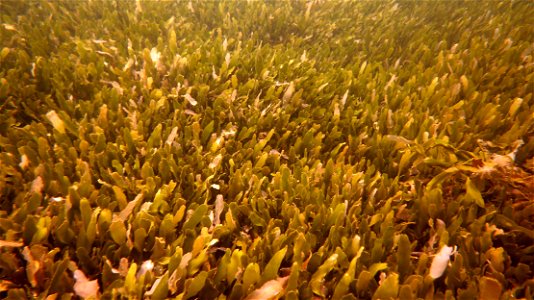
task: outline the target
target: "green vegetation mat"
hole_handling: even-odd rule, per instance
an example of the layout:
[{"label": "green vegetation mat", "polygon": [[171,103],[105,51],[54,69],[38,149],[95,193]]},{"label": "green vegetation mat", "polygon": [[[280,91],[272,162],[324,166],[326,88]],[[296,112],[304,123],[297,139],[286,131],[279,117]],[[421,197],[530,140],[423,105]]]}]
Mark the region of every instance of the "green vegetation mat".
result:
[{"label": "green vegetation mat", "polygon": [[530,1],[117,1],[20,1],[0,0],[0,298],[23,299],[389,299],[532,299],[534,294],[534,2]]}]

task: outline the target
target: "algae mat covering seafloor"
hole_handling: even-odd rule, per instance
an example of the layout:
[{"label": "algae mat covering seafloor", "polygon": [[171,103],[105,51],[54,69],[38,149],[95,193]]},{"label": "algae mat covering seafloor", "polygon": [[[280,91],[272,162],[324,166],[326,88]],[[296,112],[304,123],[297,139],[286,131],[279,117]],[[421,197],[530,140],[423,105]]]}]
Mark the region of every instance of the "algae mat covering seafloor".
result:
[{"label": "algae mat covering seafloor", "polygon": [[123,298],[134,299],[532,299],[534,292],[534,99],[534,1],[28,1],[1,0],[0,13],[0,297],[15,299]]}]

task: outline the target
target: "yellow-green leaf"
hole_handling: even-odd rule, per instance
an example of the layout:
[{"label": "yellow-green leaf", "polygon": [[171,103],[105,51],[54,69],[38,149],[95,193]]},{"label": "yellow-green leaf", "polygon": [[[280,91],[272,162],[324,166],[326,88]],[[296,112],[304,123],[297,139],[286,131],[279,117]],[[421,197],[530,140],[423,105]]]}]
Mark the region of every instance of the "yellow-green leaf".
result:
[{"label": "yellow-green leaf", "polygon": [[483,208],[485,206],[483,198],[480,192],[476,186],[471,180],[470,178],[467,178],[465,186],[466,190],[466,197],[470,200],[474,201],[477,205]]},{"label": "yellow-green leaf", "polygon": [[262,282],[264,283],[270,280],[272,280],[278,277],[278,271],[282,262],[283,258],[284,258],[287,251],[287,246],[275,253],[268,263],[267,264],[264,270],[262,278]]},{"label": "yellow-green leaf", "polygon": [[126,228],[124,224],[121,220],[119,220],[111,223],[109,227],[110,234],[114,242],[120,245],[122,245],[126,240]]}]

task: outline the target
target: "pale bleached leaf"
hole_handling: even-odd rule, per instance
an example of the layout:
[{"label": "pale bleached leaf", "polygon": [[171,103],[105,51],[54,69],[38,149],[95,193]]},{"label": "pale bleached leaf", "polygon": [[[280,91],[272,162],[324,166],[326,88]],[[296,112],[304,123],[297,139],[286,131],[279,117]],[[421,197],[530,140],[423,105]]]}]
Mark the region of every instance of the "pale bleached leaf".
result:
[{"label": "pale bleached leaf", "polygon": [[213,225],[216,226],[220,224],[220,216],[224,208],[224,199],[222,194],[218,194],[216,197],[215,203],[214,216]]},{"label": "pale bleached leaf", "polygon": [[22,154],[21,157],[21,162],[19,163],[19,167],[24,170],[25,169],[29,166],[30,162],[28,158],[25,154]]},{"label": "pale bleached leaf", "polygon": [[218,80],[219,78],[220,77],[216,74],[214,66],[212,66],[212,77],[214,80]]},{"label": "pale bleached leaf", "polygon": [[58,131],[61,133],[65,133],[65,129],[64,122],[54,110],[50,110],[46,115],[47,119],[51,122],[53,127]]},{"label": "pale bleached leaf", "polygon": [[155,47],[151,49],[150,54],[151,59],[156,65],[159,62],[161,54]]},{"label": "pale bleached leaf", "polygon": [[225,62],[228,67],[230,65],[231,57],[230,53],[226,53],[225,58]]},{"label": "pale bleached leaf", "polygon": [[300,60],[303,62],[307,61],[307,54],[305,49],[302,55],[301,54]]},{"label": "pale bleached leaf", "polygon": [[267,281],[259,288],[255,290],[244,299],[246,300],[266,300],[277,299],[281,297],[284,293],[285,286],[289,277],[290,276],[279,278],[273,280]]},{"label": "pale bleached leaf", "polygon": [[444,245],[440,250],[435,256],[432,261],[429,274],[433,279],[437,279],[437,278],[441,277],[446,269],[450,259],[450,256],[454,254],[456,251],[456,247],[451,247]]},{"label": "pale bleached leaf", "polygon": [[23,242],[9,241],[4,240],[0,240],[0,248],[15,248],[22,247],[24,245]]},{"label": "pale bleached leaf", "polygon": [[194,116],[195,116],[199,115],[195,112],[189,109],[187,109],[183,112],[187,115]]},{"label": "pale bleached leaf", "polygon": [[295,87],[293,82],[291,82],[285,92],[283,96],[283,101],[287,101],[287,100],[291,99],[292,96],[295,91]]},{"label": "pale bleached leaf", "polygon": [[16,31],[16,27],[15,26],[10,24],[5,23],[3,24],[2,24],[5,29],[11,31]]},{"label": "pale bleached leaf", "polygon": [[122,221],[126,221],[127,219],[131,214],[136,205],[142,200],[143,196],[142,192],[141,194],[136,195],[135,199],[129,202],[128,203],[123,210],[119,213],[119,217]]},{"label": "pale bleached leaf", "polygon": [[34,258],[31,252],[29,247],[25,246],[23,250],[22,254],[27,263],[26,264],[26,271],[27,277],[32,287],[37,287],[38,283],[37,281],[36,274],[39,270],[41,266],[40,262]]},{"label": "pale bleached leaf", "polygon": [[223,51],[226,51],[228,46],[228,43],[227,38],[225,38],[222,44],[223,48]]},{"label": "pale bleached leaf", "polygon": [[123,71],[125,71],[129,69],[133,66],[134,62],[135,61],[131,58],[130,57],[125,65],[124,64]]},{"label": "pale bleached leaf", "polygon": [[166,141],[166,144],[171,145],[175,138],[176,138],[178,130],[178,127],[174,127],[168,137]]},{"label": "pale bleached leaf", "polygon": [[212,161],[209,165],[208,167],[211,169],[215,169],[220,163],[222,159],[222,154],[218,154]]},{"label": "pale bleached leaf", "polygon": [[141,211],[148,211],[152,205],[153,202],[146,202],[144,203],[143,203],[139,209]]},{"label": "pale bleached leaf", "polygon": [[156,280],[149,291],[146,292],[145,295],[150,297],[155,291],[163,277],[161,277],[157,279]]},{"label": "pale bleached leaf", "polygon": [[42,178],[41,176],[37,176],[32,182],[30,190],[35,193],[41,193],[44,187],[44,183]]},{"label": "pale bleached leaf", "polygon": [[147,260],[143,262],[136,276],[138,278],[143,275],[147,272],[152,270],[154,267],[154,263],[151,261],[153,260]]},{"label": "pale bleached leaf", "polygon": [[183,255],[179,265],[179,268],[184,269],[189,265],[189,262],[192,258],[192,254],[193,253],[189,252]]},{"label": "pale bleached leaf", "polygon": [[109,53],[104,51],[96,50],[95,52],[98,54],[106,56],[111,58],[115,57],[113,55]]},{"label": "pale bleached leaf", "polygon": [[341,100],[341,106],[344,107],[348,98],[348,96],[349,90],[347,89],[343,96]]},{"label": "pale bleached leaf", "polygon": [[195,106],[199,103],[188,93],[187,92],[184,96],[184,98],[193,106]]},{"label": "pale bleached leaf", "polygon": [[76,295],[84,299],[99,299],[99,287],[98,280],[89,280],[84,273],[80,270],[76,270],[74,273],[75,284],[74,284],[73,288]]}]

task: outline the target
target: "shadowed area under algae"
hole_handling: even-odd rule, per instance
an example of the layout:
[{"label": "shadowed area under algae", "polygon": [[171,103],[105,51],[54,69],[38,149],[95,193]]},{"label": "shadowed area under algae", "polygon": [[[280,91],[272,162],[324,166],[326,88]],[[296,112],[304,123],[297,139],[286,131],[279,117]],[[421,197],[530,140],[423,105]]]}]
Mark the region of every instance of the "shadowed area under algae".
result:
[{"label": "shadowed area under algae", "polygon": [[21,299],[471,299],[531,299],[534,295],[534,36],[533,1],[28,1],[0,0],[0,298]]}]

